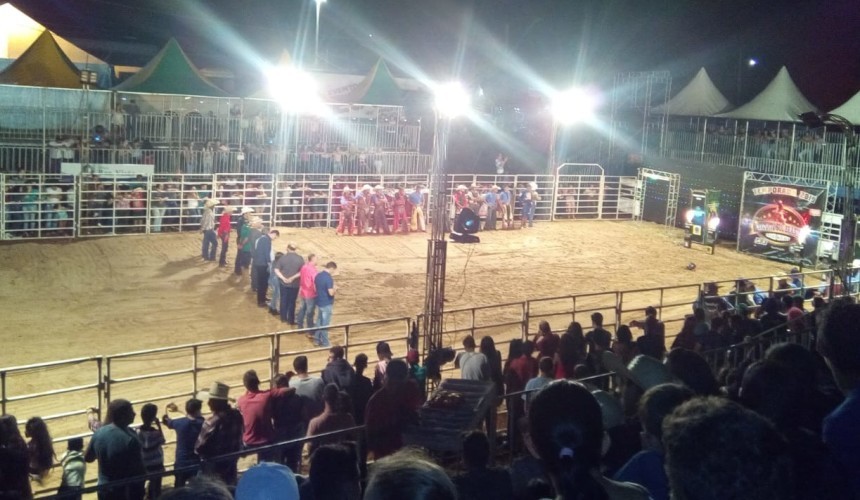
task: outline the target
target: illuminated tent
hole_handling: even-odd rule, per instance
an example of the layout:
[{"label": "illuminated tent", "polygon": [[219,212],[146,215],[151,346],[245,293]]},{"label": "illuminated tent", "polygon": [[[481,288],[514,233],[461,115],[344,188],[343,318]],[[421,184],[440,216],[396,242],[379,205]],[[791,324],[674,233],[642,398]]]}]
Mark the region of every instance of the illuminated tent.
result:
[{"label": "illuminated tent", "polygon": [[381,58],[360,83],[347,94],[336,98],[337,102],[352,104],[383,105],[399,106],[403,104],[403,96],[404,92],[391,73],[386,63]]},{"label": "illuminated tent", "polygon": [[[8,3],[3,3],[0,7],[0,70],[7,67],[22,55],[48,29],[43,25]],[[56,43],[60,48],[63,54],[80,70],[87,70],[96,72],[98,76],[98,86],[105,88],[110,87],[113,83],[114,72],[112,67],[90,53],[85,51],[69,41],[51,32]]]},{"label": "illuminated tent", "polygon": [[189,59],[176,40],[171,38],[158,54],[138,72],[112,89],[123,92],[140,93],[167,94],[193,96],[226,97],[227,94],[204,77]]},{"label": "illuminated tent", "polygon": [[860,124],[860,91],[838,108],[832,110],[830,113],[842,116],[854,124]]},{"label": "illuminated tent", "polygon": [[705,68],[701,68],[692,80],[670,100],[664,105],[655,107],[652,112],[658,114],[666,113],[670,115],[687,116],[710,116],[730,110],[733,106],[715,86],[709,76]]},{"label": "illuminated tent", "polygon": [[4,70],[0,74],[0,83],[5,84],[39,87],[67,88],[78,89],[82,88],[79,72],[75,66],[63,52],[49,31],[45,30],[26,51]]},{"label": "illuminated tent", "polygon": [[791,78],[786,68],[782,67],[776,76],[765,89],[749,102],[732,111],[717,115],[718,117],[751,120],[786,122],[800,122],[798,114],[818,109],[810,103],[800,91]]}]

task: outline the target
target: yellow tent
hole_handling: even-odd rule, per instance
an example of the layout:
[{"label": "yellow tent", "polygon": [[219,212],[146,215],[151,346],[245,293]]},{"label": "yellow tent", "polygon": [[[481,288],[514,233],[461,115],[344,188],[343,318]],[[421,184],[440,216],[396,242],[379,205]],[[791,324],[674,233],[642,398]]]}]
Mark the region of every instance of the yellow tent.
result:
[{"label": "yellow tent", "polygon": [[[16,59],[24,53],[47,28],[9,3],[3,3],[0,7],[0,58]],[[97,64],[106,65],[106,63],[52,32],[56,42],[65,54],[74,64]]]},{"label": "yellow tent", "polygon": [[66,57],[49,31],[45,30],[28,49],[9,66],[0,73],[0,83],[7,84],[45,87],[68,88],[81,88],[80,73],[71,61]]}]

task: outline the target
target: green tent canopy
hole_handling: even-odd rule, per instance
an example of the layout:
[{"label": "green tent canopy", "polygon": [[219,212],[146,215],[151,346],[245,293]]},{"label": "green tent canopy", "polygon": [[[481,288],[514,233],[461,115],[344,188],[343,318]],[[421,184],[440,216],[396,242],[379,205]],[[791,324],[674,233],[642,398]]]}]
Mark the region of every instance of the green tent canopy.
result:
[{"label": "green tent canopy", "polygon": [[403,104],[403,96],[404,92],[396,82],[387,65],[382,59],[379,59],[365,78],[357,86],[353,91],[338,100],[350,104],[383,105],[399,106]]},{"label": "green tent canopy", "polygon": [[171,38],[165,46],[146,66],[123,82],[113,88],[113,90],[125,92],[221,97],[227,97],[226,93],[202,76],[181,48],[176,40]]},{"label": "green tent canopy", "polygon": [[79,71],[61,49],[50,32],[46,30],[33,42],[34,43],[0,74],[0,83],[5,84],[46,87],[78,89],[82,88]]}]

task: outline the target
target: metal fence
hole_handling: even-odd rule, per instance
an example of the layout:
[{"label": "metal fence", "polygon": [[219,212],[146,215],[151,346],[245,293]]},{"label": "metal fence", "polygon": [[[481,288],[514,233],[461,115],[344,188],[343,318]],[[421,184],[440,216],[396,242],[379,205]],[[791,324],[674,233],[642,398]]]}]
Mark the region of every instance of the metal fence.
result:
[{"label": "metal fence", "polygon": [[[4,194],[0,209],[0,233],[5,240],[17,240],[146,234],[166,232],[198,231],[205,198],[213,198],[226,205],[251,208],[267,224],[283,227],[333,227],[337,225],[340,209],[340,196],[346,186],[358,192],[364,185],[383,186],[387,196],[392,199],[401,186],[407,194],[420,188],[424,195],[424,214],[430,215],[426,205],[429,199],[428,176],[424,174],[282,174],[246,173],[178,174],[157,173],[150,175],[118,174],[71,175],[49,174],[0,174],[0,189]],[[535,182],[542,195],[536,206],[536,219],[632,219],[636,178],[585,175],[547,176],[498,176],[456,175],[449,177],[447,187],[452,195],[458,185],[474,186],[479,216],[484,219],[489,208],[481,199],[494,184],[510,190],[515,221],[522,219],[522,207],[517,198],[527,182]],[[393,223],[393,214],[390,209],[386,219]]]}]

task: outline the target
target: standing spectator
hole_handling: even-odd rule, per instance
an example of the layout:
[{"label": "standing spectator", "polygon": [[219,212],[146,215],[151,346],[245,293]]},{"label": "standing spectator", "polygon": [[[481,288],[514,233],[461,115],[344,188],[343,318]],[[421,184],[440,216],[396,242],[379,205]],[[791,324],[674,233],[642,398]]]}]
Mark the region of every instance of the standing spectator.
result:
[{"label": "standing spectator", "polygon": [[389,344],[386,342],[382,341],[377,343],[376,349],[378,360],[374,373],[373,386],[375,391],[380,389],[383,384],[388,365],[393,357]]},{"label": "standing spectator", "polygon": [[465,351],[458,353],[454,361],[455,368],[460,368],[461,372],[461,378],[468,380],[489,380],[490,374],[487,359],[482,353],[475,352],[476,346],[474,339],[470,334],[463,339],[462,344]]},{"label": "standing spectator", "polygon": [[554,357],[555,367],[555,378],[558,379],[566,378],[570,379],[574,378],[574,373],[577,366],[585,362],[587,357],[586,349],[587,343],[584,337],[581,325],[577,322],[571,322],[567,330],[560,338],[558,350]]},{"label": "standing spectator", "polygon": [[[631,327],[643,328],[644,336],[637,339],[637,344],[640,348],[640,351],[645,351],[653,353],[660,352],[660,358],[665,351],[665,324],[658,319],[658,312],[656,308],[652,306],[648,306],[645,310],[645,320],[634,320],[629,323]],[[642,350],[642,344],[648,344]]]},{"label": "standing spectator", "polygon": [[297,246],[293,241],[287,244],[287,251],[276,263],[274,271],[280,281],[280,318],[282,322],[292,325],[296,325],[295,310],[296,299],[299,291],[299,283],[300,271],[305,261],[296,252]]},{"label": "standing spectator", "polygon": [[[264,391],[260,390],[260,380],[255,370],[247,370],[243,376],[243,384],[246,389],[246,393],[238,398],[237,406],[242,415],[244,429],[243,442],[246,447],[255,447],[264,446],[272,443],[274,439],[274,429],[272,421],[273,398],[283,397],[288,393],[296,392],[293,388],[276,388]],[[277,452],[276,449],[258,453],[258,462],[265,461],[273,461]]]},{"label": "standing spectator", "polygon": [[[305,423],[303,415],[303,404],[302,399],[297,393],[293,392],[284,396],[273,399],[272,418],[276,442],[298,439],[305,435]],[[283,447],[280,451],[281,461],[287,465],[291,470],[300,471],[301,461],[302,444],[292,445]],[[273,381],[276,388],[289,388],[290,375],[278,374]]]},{"label": "standing spectator", "polygon": [[[355,426],[355,422],[348,409],[342,407],[342,395],[336,384],[330,383],[325,386],[323,395],[324,405],[324,409],[322,413],[309,422],[307,432],[308,437],[344,429],[350,428]],[[308,442],[308,454],[312,455],[319,446],[325,444],[336,443],[345,440],[344,436],[334,436],[336,437],[322,438]]]},{"label": "standing spectator", "polygon": [[230,223],[232,214],[235,209],[234,207],[229,205],[224,207],[220,217],[217,232],[217,236],[221,243],[221,250],[219,260],[219,267],[226,267],[226,258],[228,250],[231,225]]},{"label": "standing spectator", "polygon": [[592,327],[593,329],[584,336],[589,348],[589,355],[591,359],[591,363],[600,373],[602,352],[610,350],[612,339],[612,334],[603,328],[603,314],[596,312],[591,315]]},{"label": "standing spectator", "polygon": [[361,476],[358,464],[358,455],[355,446],[350,443],[330,444],[318,447],[310,459],[310,467],[308,481],[301,486],[302,498],[308,498],[316,500],[327,499],[350,500],[361,500]]},{"label": "standing spectator", "polygon": [[328,384],[335,384],[340,390],[352,395],[352,390],[356,374],[352,366],[344,359],[345,353],[344,348],[340,346],[332,346],[329,351],[329,361],[322,373],[322,380]]},{"label": "standing spectator", "polygon": [[558,349],[560,339],[559,335],[553,333],[549,323],[543,319],[539,324],[539,330],[535,337],[534,341],[540,357],[554,357]]},{"label": "standing spectator", "polygon": [[62,498],[74,500],[81,500],[80,490],[84,487],[86,468],[86,464],[83,453],[83,438],[69,438],[67,451],[60,461],[63,470],[62,475],[61,483],[57,491],[58,495]]},{"label": "standing spectator", "polygon": [[243,433],[243,418],[239,411],[231,407],[228,401],[229,386],[220,382],[214,382],[209,391],[199,393],[198,399],[207,402],[212,414],[204,423],[195,446],[195,452],[203,460],[202,469],[203,474],[218,476],[226,485],[235,485],[237,478],[237,467],[238,457],[234,457],[215,461],[216,457],[241,450]]},{"label": "standing spectator", "polygon": [[466,471],[452,478],[461,499],[476,500],[512,500],[512,486],[510,472],[505,469],[488,467],[490,452],[489,440],[483,432],[478,430],[474,430],[463,435],[462,442],[462,456]]},{"label": "standing spectator", "polygon": [[503,224],[503,229],[513,229],[513,211],[512,200],[510,190],[510,185],[505,185],[502,189],[501,193],[499,193],[499,203],[502,214]]},{"label": "standing spectator", "polygon": [[334,282],[333,277],[337,270],[337,266],[335,262],[329,261],[325,266],[324,270],[318,273],[314,279],[314,285],[317,293],[316,302],[318,313],[317,320],[315,324],[316,331],[314,333],[314,345],[318,347],[330,347],[328,328],[331,322],[333,303],[337,288]]},{"label": "standing spectator", "polygon": [[318,415],[323,410],[323,392],[325,384],[321,378],[317,377],[311,377],[308,372],[308,361],[307,357],[302,355],[295,358],[293,362],[293,367],[296,373],[289,381],[289,387],[295,388],[296,394],[302,398],[306,424],[312,418]]},{"label": "standing spectator", "polygon": [[839,301],[833,303],[820,320],[819,338],[817,340],[817,349],[826,359],[839,388],[845,395],[845,401],[824,419],[822,437],[825,444],[848,473],[851,479],[855,497],[860,498],[860,433],[857,426],[860,421],[860,343],[857,337],[857,325],[860,325],[860,305]]},{"label": "standing spectator", "polygon": [[664,419],[677,407],[694,397],[693,392],[686,387],[678,384],[663,384],[651,388],[640,398],[638,413],[642,428],[641,436],[643,449],[635,455],[615,474],[614,479],[618,481],[635,483],[643,486],[647,489],[653,500],[669,500],[669,484],[665,473],[662,425]]},{"label": "standing spectator", "polygon": [[[194,397],[185,402],[185,417],[172,419],[166,413],[179,411],[174,403],[167,404],[165,413],[162,418],[162,423],[169,429],[173,429],[176,433],[176,443],[174,469],[190,468],[199,466],[199,459],[194,450],[195,445],[205,421],[201,414],[202,402]],[[197,468],[188,470],[176,472],[174,487],[178,488],[184,486],[189,479],[197,475]]]},{"label": "standing spectator", "polygon": [[414,381],[408,379],[408,368],[405,362],[401,360],[392,360],[388,365],[383,386],[371,397],[367,405],[364,419],[367,438],[368,448],[377,460],[393,453],[403,446],[402,433],[406,426],[417,417],[416,412],[422,403],[419,390]]},{"label": "standing spectator", "polygon": [[489,369],[490,379],[496,384],[497,394],[502,395],[504,392],[504,382],[503,378],[501,356],[500,352],[496,350],[493,338],[489,336],[485,336],[481,339],[480,346],[480,353],[486,357]]},{"label": "standing spectator", "polygon": [[[144,464],[147,473],[164,472],[164,459],[163,446],[166,442],[157,417],[157,406],[153,404],[149,403],[143,406],[141,410],[142,425],[138,430],[138,438],[140,439]],[[162,477],[150,478],[147,490],[147,498],[154,499],[159,497],[161,493]]]},{"label": "standing spectator", "polygon": [[600,464],[604,433],[602,413],[598,400],[582,385],[574,381],[560,380],[548,385],[534,396],[529,409],[529,433],[534,451],[544,464],[559,499],[595,498],[624,499],[649,499],[647,491],[640,486],[629,483],[618,483],[603,476],[600,471]]},{"label": "standing spectator", "polygon": [[368,358],[366,354],[362,353],[356,355],[354,362],[355,376],[352,397],[354,409],[353,414],[358,425],[364,424],[364,417],[367,403],[374,392],[372,382],[368,377],[364,376],[364,372],[367,368],[368,364]]},{"label": "standing spectator", "polygon": [[539,368],[539,372],[537,377],[532,378],[526,383],[525,388],[526,394],[521,395],[524,403],[526,414],[528,411],[528,407],[531,400],[538,391],[554,380],[554,371],[553,358],[545,356],[540,359],[538,364]]},{"label": "standing spectator", "polygon": [[28,454],[27,445],[20,433],[15,417],[11,415],[2,415],[0,419],[0,498],[23,499],[32,498],[32,495],[28,472]]},{"label": "standing spectator", "polygon": [[257,240],[252,254],[253,272],[256,277],[254,281],[256,285],[257,299],[257,303],[258,307],[267,307],[266,297],[268,289],[269,275],[269,269],[270,265],[273,260],[273,241],[278,238],[280,234],[278,230],[269,230],[267,235],[262,236]]},{"label": "standing spectator", "polygon": [[306,326],[310,328],[314,325],[314,321],[317,293],[314,281],[318,273],[316,265],[316,258],[315,254],[309,254],[306,263],[301,267],[299,279],[299,296],[301,303],[296,321],[299,329],[303,329]]},{"label": "standing spectator", "polygon": [[702,500],[740,498],[753,500],[762,499],[794,499],[791,462],[785,440],[769,421],[736,403],[716,397],[691,399],[673,411],[662,423],[666,469],[673,500]]},{"label": "standing spectator", "polygon": [[[247,207],[243,207],[236,223],[237,241],[237,252],[234,264],[234,274],[238,276],[242,275],[244,269],[247,269],[250,264],[252,257],[252,251],[254,247],[254,241],[252,239],[253,209]],[[256,291],[255,283],[256,278],[252,273],[252,290]],[[259,238],[259,225],[257,225],[257,232]]]},{"label": "standing spectator", "polygon": [[415,349],[408,349],[406,357],[406,361],[409,367],[409,371],[408,375],[411,380],[414,380],[420,389],[422,398],[426,398],[426,368],[420,364],[420,357],[419,352]]},{"label": "standing spectator", "polygon": [[29,440],[27,444],[29,459],[29,473],[32,478],[41,484],[42,480],[50,471],[56,458],[54,453],[52,440],[46,424],[40,417],[32,417],[26,422],[25,429],[25,435]]},{"label": "standing spectator", "polygon": [[630,329],[627,325],[621,325],[617,328],[616,335],[616,339],[612,346],[612,351],[617,354],[625,366],[637,355],[636,346],[633,341],[632,333]]},{"label": "standing spectator", "polygon": [[[107,422],[95,432],[89,443],[85,456],[87,462],[98,460],[98,485],[144,475],[145,471],[142,455],[141,443],[135,433],[129,427],[134,421],[135,413],[130,402],[123,399],[116,399],[109,404]],[[98,500],[139,500],[144,498],[144,482],[137,482],[126,485],[99,489]]]},{"label": "standing spectator", "polygon": [[157,233],[162,231],[162,222],[166,212],[167,208],[166,206],[167,194],[161,184],[156,184],[151,195],[151,231]]}]

